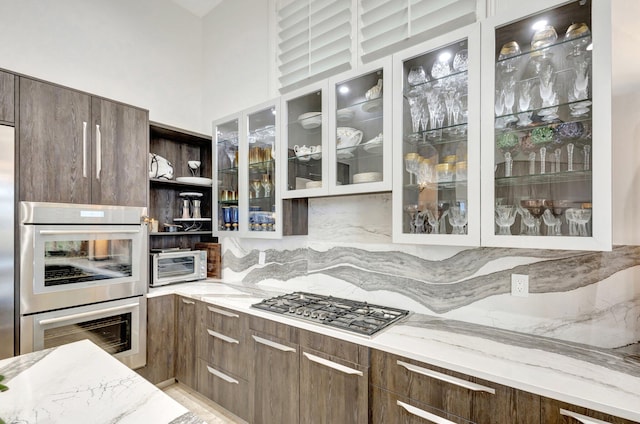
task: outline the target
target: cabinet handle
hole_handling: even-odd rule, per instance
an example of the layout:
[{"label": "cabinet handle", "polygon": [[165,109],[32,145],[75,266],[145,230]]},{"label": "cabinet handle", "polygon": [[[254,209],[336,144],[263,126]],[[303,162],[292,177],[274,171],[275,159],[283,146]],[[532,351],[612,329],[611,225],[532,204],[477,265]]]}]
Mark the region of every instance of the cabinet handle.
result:
[{"label": "cabinet handle", "polygon": [[100,127],[97,123],[96,126],[96,179],[100,180],[101,166],[101,136]]},{"label": "cabinet handle", "polygon": [[567,410],[563,409],[560,409],[560,415],[571,417],[584,424],[611,424],[608,422],[589,417]]},{"label": "cabinet handle", "polygon": [[492,394],[495,394],[495,389],[481,385],[458,378],[421,367],[398,360],[397,364],[413,372],[423,375],[464,388],[477,392],[484,392]]},{"label": "cabinet handle", "polygon": [[207,365],[206,367],[207,367],[208,372],[215,376],[220,378],[230,383],[237,384],[239,384],[239,381],[221,372],[214,369]]},{"label": "cabinet handle", "polygon": [[411,414],[427,420],[435,424],[455,424],[454,422],[441,417],[410,405],[403,402],[397,399],[397,405],[401,407]]},{"label": "cabinet handle", "polygon": [[191,305],[195,303],[194,301],[189,300],[185,299],[181,299],[183,303]]},{"label": "cabinet handle", "polygon": [[296,352],[296,349],[291,347],[274,342],[270,340],[259,337],[252,334],[252,338],[258,343],[277,349],[284,352]]},{"label": "cabinet handle", "polygon": [[308,352],[303,352],[303,355],[311,361],[331,368],[349,375],[354,375],[363,376],[362,372],[356,369],[350,368],[332,361],[330,361],[312,354],[306,353]]},{"label": "cabinet handle", "polygon": [[222,334],[209,329],[207,329],[208,334],[212,336],[213,337],[220,339],[228,343],[234,343],[239,344],[239,341],[230,337],[226,336]]},{"label": "cabinet handle", "polygon": [[83,158],[83,178],[87,178],[88,169],[87,166],[87,122],[83,121],[83,150],[82,154]]},{"label": "cabinet handle", "polygon": [[208,306],[207,305],[208,310],[215,313],[229,317],[235,318],[239,318],[239,315],[223,310],[214,307]]},{"label": "cabinet handle", "polygon": [[65,315],[60,317],[56,317],[45,319],[39,320],[38,324],[42,326],[52,324],[69,322],[74,320],[87,318],[106,313],[111,313],[124,310],[131,310],[135,308],[140,306],[139,303],[132,303],[130,304],[116,306],[109,308],[102,309],[95,311],[84,312],[70,315]]}]

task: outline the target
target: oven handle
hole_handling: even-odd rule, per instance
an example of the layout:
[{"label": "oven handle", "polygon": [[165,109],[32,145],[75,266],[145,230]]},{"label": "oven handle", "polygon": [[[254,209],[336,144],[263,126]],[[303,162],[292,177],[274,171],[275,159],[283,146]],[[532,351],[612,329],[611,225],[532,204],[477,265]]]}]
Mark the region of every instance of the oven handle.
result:
[{"label": "oven handle", "polygon": [[135,234],[140,233],[139,229],[129,229],[125,230],[40,230],[38,234],[45,235],[54,235],[77,234],[131,234]]},{"label": "oven handle", "polygon": [[43,326],[45,325],[68,321],[73,319],[90,317],[96,315],[105,313],[116,312],[116,311],[130,309],[134,307],[138,307],[140,303],[132,303],[130,304],[102,309],[98,311],[93,311],[74,314],[61,317],[39,320],[39,325]]}]

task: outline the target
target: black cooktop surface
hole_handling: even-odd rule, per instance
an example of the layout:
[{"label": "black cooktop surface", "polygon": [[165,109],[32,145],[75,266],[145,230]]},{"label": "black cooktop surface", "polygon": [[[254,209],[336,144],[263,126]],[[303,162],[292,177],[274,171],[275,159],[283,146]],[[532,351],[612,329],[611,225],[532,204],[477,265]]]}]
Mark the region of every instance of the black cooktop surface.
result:
[{"label": "black cooktop surface", "polygon": [[362,335],[371,336],[408,315],[409,311],[340,298],[303,292],[296,292],[266,299],[251,306],[252,307],[284,315],[333,327]]}]

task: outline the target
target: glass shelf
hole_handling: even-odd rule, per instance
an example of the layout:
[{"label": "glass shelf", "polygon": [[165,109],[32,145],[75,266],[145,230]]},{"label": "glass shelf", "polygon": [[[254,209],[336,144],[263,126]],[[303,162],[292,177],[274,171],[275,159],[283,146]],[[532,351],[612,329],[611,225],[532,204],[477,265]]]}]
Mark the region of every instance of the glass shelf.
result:
[{"label": "glass shelf", "polygon": [[407,87],[408,91],[416,89],[426,89],[432,86],[438,86],[445,85],[444,82],[448,83],[457,80],[461,80],[467,77],[468,71],[464,70],[466,71],[453,72],[446,76],[439,78],[433,78],[423,83],[412,85],[408,84]]},{"label": "glass shelf", "polygon": [[452,180],[454,181],[441,182],[423,185],[417,184],[405,184],[403,187],[408,190],[415,191],[422,191],[426,189],[434,191],[448,190],[455,189],[463,187],[466,188],[468,180]]},{"label": "glass shelf", "polygon": [[[521,131],[543,126],[574,122],[591,122],[592,116],[591,110],[592,102],[591,98],[583,100],[556,105],[544,108],[534,109],[505,115],[497,116],[495,120],[497,134],[516,131]],[[558,116],[548,121],[543,120],[546,115],[553,112],[556,109],[558,110],[554,113]],[[528,114],[531,122],[524,125],[518,125],[518,122],[526,119]],[[573,109],[586,111],[578,115],[574,114]],[[510,120],[512,122],[504,122]]]},{"label": "glass shelf", "polygon": [[584,35],[567,40],[559,34],[558,41],[551,45],[538,49],[531,49],[501,60],[496,60],[496,65],[510,61],[516,61],[524,57],[537,56],[560,50],[572,44],[582,43],[587,44],[591,43],[591,34]]},{"label": "glass shelf", "polygon": [[588,170],[576,171],[552,173],[527,175],[523,176],[501,177],[495,179],[495,187],[524,186],[545,184],[546,185],[551,184],[591,182],[592,176],[592,171]]},{"label": "glass shelf", "polygon": [[440,144],[464,142],[467,142],[467,123],[455,125],[429,130],[414,133],[410,133],[405,137],[405,141],[411,145],[434,144]]}]

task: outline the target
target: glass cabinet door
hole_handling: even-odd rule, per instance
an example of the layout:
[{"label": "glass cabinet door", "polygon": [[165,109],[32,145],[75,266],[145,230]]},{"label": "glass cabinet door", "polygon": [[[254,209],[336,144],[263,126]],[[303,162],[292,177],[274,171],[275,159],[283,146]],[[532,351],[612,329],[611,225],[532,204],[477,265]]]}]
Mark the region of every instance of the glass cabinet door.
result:
[{"label": "glass cabinet door", "polygon": [[394,56],[394,143],[393,238],[395,242],[459,245],[479,245],[479,191],[479,25],[472,25]]},{"label": "glass cabinet door", "polygon": [[279,154],[283,165],[282,173],[283,177],[282,192],[282,198],[293,198],[308,197],[328,194],[328,168],[329,164],[327,152],[327,85],[326,81],[290,93],[282,97],[283,112],[282,123],[282,150]]},{"label": "glass cabinet door", "polygon": [[391,57],[387,60],[369,64],[366,70],[360,69],[356,72],[345,73],[330,79],[329,86],[331,90],[328,110],[330,111],[329,122],[330,135],[329,194],[356,193],[391,190],[391,93],[392,89],[391,66]]},{"label": "glass cabinet door", "polygon": [[[597,137],[608,120],[594,121],[594,111],[606,112],[607,106],[600,109],[594,90],[594,42],[600,34],[592,34],[592,2],[587,0],[566,2],[503,24],[496,24],[486,36],[493,43],[491,64],[487,63],[491,76],[485,87],[493,87],[486,97],[494,100],[492,105],[485,104],[484,110],[492,116],[484,121],[492,132],[486,136],[488,156],[493,160],[488,166],[492,172],[491,194],[485,198],[491,201],[491,210],[485,217],[488,244],[558,248],[592,249],[598,243],[593,240],[594,233],[611,232],[603,228],[596,228],[596,174],[600,175],[603,183],[609,180],[610,171],[601,172],[603,164],[597,164],[594,158],[604,161],[610,156],[608,136]],[[600,209],[599,222],[606,222],[604,209]]]},{"label": "glass cabinet door", "polygon": [[[248,187],[241,198],[241,220],[247,228],[247,237],[258,238],[271,238],[278,237],[282,234],[281,223],[278,218],[280,206],[279,202],[280,196],[279,181],[276,164],[276,155],[278,134],[276,123],[278,107],[277,103],[270,103],[246,112],[246,142],[243,157],[247,166],[243,170],[246,183],[241,185]],[[243,200],[246,199],[246,208]]]},{"label": "glass cabinet door", "polygon": [[240,192],[238,167],[239,163],[239,117],[233,117],[213,123],[214,161],[217,178],[217,189],[214,188],[214,195],[217,214],[212,217],[214,234],[221,236],[227,234],[237,235],[241,227],[239,220],[239,208],[238,201]]}]

